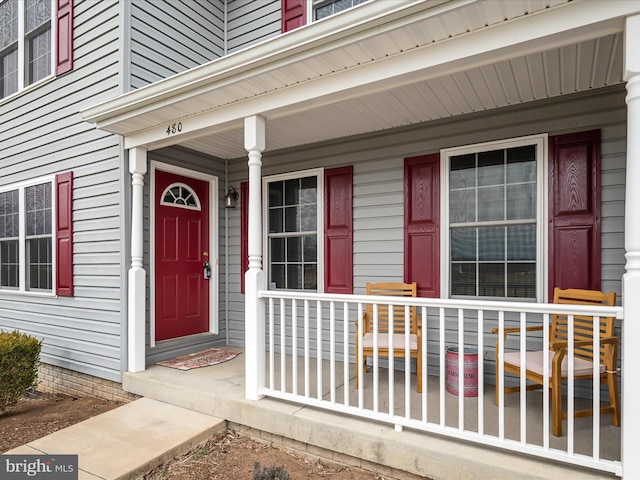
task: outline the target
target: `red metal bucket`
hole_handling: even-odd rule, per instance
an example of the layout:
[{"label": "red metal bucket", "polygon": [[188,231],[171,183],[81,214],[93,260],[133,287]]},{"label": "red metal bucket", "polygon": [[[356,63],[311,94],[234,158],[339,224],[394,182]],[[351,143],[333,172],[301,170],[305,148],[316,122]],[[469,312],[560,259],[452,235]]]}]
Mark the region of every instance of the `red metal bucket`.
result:
[{"label": "red metal bucket", "polygon": [[[465,397],[478,397],[478,351],[474,348],[464,347],[462,375],[464,375],[463,386],[463,392]],[[460,362],[459,355],[459,347],[448,347],[446,354],[446,370],[447,374],[446,381],[446,391],[452,394],[458,395],[459,389]]]}]

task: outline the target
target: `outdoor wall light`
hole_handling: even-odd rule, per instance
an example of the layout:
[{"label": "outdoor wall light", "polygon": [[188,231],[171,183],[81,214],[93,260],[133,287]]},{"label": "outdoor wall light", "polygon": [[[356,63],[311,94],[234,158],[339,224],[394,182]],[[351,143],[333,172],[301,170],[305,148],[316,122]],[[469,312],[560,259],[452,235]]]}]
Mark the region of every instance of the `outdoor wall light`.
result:
[{"label": "outdoor wall light", "polygon": [[239,195],[233,186],[229,186],[227,194],[225,196],[225,208],[235,208],[235,202],[239,199]]}]

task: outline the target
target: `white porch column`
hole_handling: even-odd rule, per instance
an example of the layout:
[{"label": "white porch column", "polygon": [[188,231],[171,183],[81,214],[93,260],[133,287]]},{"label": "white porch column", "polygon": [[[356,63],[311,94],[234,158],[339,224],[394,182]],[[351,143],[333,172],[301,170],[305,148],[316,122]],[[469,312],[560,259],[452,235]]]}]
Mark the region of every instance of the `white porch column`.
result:
[{"label": "white porch column", "polygon": [[622,389],[622,447],[623,479],[640,479],[640,456],[637,449],[640,444],[640,409],[637,404],[640,397],[640,384],[637,380],[635,370],[640,364],[640,350],[637,345],[640,340],[640,223],[638,213],[640,209],[640,126],[640,54],[638,48],[640,44],[640,14],[626,19],[624,53],[624,78],[627,83],[627,151],[626,174],[625,221],[626,272],[623,277],[623,293],[624,323],[622,337],[623,346],[622,371],[625,380]]},{"label": "white porch column", "polygon": [[143,267],[143,196],[144,176],[147,171],[147,150],[139,147],[129,150],[129,170],[132,175],[132,195],[131,255],[131,265],[128,276],[128,372],[139,372],[145,370],[145,308],[146,282],[145,277],[146,273]]},{"label": "white porch column", "polygon": [[265,119],[259,116],[245,117],[245,129],[244,144],[248,154],[249,180],[248,233],[248,254],[249,268],[245,275],[245,395],[248,400],[256,400],[260,399],[259,390],[265,383],[265,309],[264,300],[258,299],[258,291],[265,289],[265,276],[262,266],[261,180],[262,152],[265,148]]}]

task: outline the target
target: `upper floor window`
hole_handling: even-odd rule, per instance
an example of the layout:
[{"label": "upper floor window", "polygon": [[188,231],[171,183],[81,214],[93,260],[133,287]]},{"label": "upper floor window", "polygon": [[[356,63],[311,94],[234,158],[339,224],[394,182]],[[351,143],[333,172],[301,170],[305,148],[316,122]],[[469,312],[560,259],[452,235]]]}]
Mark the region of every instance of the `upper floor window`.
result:
[{"label": "upper floor window", "polygon": [[72,0],[0,0],[0,98],[5,98],[56,73],[60,74],[72,69],[72,27],[73,21]]},{"label": "upper floor window", "polygon": [[313,20],[319,20],[365,2],[366,0],[313,0]]},{"label": "upper floor window", "polygon": [[460,149],[452,149],[444,152],[446,194],[445,213],[448,217],[447,237],[448,275],[448,286],[450,297],[536,298],[540,292],[543,267],[541,243],[544,224],[542,207],[545,196],[543,173],[543,137],[498,144],[488,144]]},{"label": "upper floor window", "polygon": [[313,21],[317,21],[369,1],[370,0],[281,0],[281,28],[282,32],[287,32]]},{"label": "upper floor window", "polygon": [[52,192],[53,180],[40,183],[26,185],[0,192],[0,289],[51,292],[53,288],[53,197]]},{"label": "upper floor window", "polygon": [[0,63],[3,98],[52,74],[52,4],[52,0],[4,0],[0,5]]}]

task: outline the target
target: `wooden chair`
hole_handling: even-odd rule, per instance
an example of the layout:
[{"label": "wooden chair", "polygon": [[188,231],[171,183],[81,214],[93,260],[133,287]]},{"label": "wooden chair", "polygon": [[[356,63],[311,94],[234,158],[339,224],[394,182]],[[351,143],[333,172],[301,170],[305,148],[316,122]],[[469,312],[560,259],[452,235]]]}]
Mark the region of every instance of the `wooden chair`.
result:
[{"label": "wooden chair", "polygon": [[[378,355],[389,357],[389,332],[393,332],[393,356],[405,358],[405,306],[393,306],[390,320],[389,305],[378,304]],[[356,361],[356,387],[358,387],[361,365],[364,373],[367,371],[366,358],[374,354],[373,341],[374,305],[367,303],[363,317],[363,339],[358,339],[358,325],[356,321],[356,356],[359,351],[359,344],[362,344],[363,358]],[[410,349],[410,357],[416,359],[417,381],[417,392],[422,393],[422,351],[421,330],[417,316],[417,309],[412,305],[409,309],[410,315],[409,327]],[[417,286],[415,282],[410,284],[402,283],[366,283],[366,295],[417,297]],[[391,359],[389,368],[393,368],[393,363]]]},{"label": "wooden chair", "polygon": [[[568,379],[568,315],[554,314],[549,331],[549,384],[552,406],[552,433],[556,436],[562,436],[562,421],[567,418],[567,413],[562,411],[562,381]],[[600,318],[599,334],[600,338],[600,350],[598,356],[602,381],[608,385],[610,404],[599,409],[604,414],[611,413],[613,426],[620,426],[620,409],[617,378],[617,359],[619,340],[614,334],[614,317]],[[593,375],[593,317],[575,315],[573,319],[574,327],[574,379],[591,379]],[[554,291],[554,303],[561,304],[592,305],[616,305],[616,292],[605,293],[589,290],[569,289],[563,290],[556,287]],[[527,386],[527,391],[542,388],[543,380],[543,351],[526,351],[526,378],[534,384]],[[520,376],[520,352],[504,352],[504,372]],[[575,418],[593,415],[593,411],[589,409],[575,412]],[[504,328],[505,344],[508,334],[519,333],[520,328]],[[520,391],[518,386],[504,388],[505,394]],[[543,325],[525,328],[527,332],[543,330]],[[499,405],[499,388],[496,380],[496,405]],[[496,346],[496,361],[498,361],[498,340]],[[498,333],[498,329],[493,329],[493,333]]]}]

